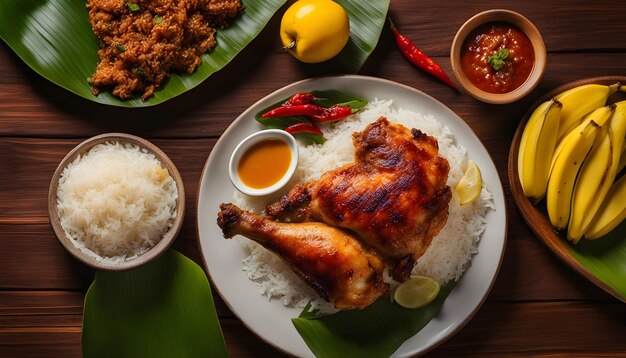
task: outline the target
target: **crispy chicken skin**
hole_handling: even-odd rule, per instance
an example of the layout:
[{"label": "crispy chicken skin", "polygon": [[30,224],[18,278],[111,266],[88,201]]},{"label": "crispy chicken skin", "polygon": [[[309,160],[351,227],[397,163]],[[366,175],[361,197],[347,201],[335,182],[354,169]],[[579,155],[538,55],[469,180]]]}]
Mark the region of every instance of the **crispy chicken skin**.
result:
[{"label": "crispy chicken skin", "polygon": [[401,125],[392,123],[382,117],[368,126],[362,132],[352,134],[355,148],[355,162],[325,173],[317,180],[303,185],[297,185],[286,195],[266,208],[266,214],[276,220],[294,222],[317,221],[352,231],[366,244],[392,265],[392,276],[399,281],[407,280],[417,259],[424,253],[447,220],[451,189],[446,185],[449,169],[448,161],[439,155],[437,140],[416,129],[410,130]]},{"label": "crispy chicken skin", "polygon": [[389,291],[388,285],[383,281],[384,262],[374,254],[368,251],[351,235],[341,230],[319,222],[296,223],[279,223],[243,210],[232,204],[221,204],[217,222],[223,232],[225,239],[239,234],[254,240],[283,258],[299,276],[319,293],[322,298],[333,303],[336,308],[344,310],[364,308]]}]

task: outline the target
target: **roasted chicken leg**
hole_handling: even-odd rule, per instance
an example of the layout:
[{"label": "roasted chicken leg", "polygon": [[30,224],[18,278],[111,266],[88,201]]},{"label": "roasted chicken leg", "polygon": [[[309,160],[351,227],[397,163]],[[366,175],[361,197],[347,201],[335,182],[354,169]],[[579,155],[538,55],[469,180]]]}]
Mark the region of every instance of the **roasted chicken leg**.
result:
[{"label": "roasted chicken leg", "polygon": [[217,222],[221,229],[225,238],[230,238],[239,234],[254,240],[283,258],[297,274],[319,293],[321,297],[330,302],[338,309],[361,309],[372,303],[378,298],[388,292],[388,286],[383,280],[384,262],[374,254],[365,249],[354,237],[344,231],[322,223],[313,222],[301,223],[279,223],[243,210],[232,204],[221,204]]},{"label": "roasted chicken leg", "polygon": [[266,214],[276,220],[292,222],[317,221],[352,231],[366,244],[373,249],[393,266],[392,275],[397,281],[404,281],[410,274],[417,259],[426,251],[432,240],[446,223],[451,192],[450,188],[446,185],[449,169],[448,161],[439,155],[437,140],[416,129],[410,130],[401,125],[392,123],[382,117],[368,126],[362,132],[352,134],[355,148],[355,162],[325,173],[318,179],[303,185],[297,185],[277,202],[266,207]]}]

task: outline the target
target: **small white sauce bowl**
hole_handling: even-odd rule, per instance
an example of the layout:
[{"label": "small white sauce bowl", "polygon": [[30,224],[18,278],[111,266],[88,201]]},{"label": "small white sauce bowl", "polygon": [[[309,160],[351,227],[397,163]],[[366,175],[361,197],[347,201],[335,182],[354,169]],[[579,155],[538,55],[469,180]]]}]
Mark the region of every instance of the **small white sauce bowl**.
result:
[{"label": "small white sauce bowl", "polygon": [[[298,162],[299,156],[297,140],[289,133],[283,130],[273,129],[268,129],[257,132],[247,137],[239,143],[232,153],[229,163],[229,175],[232,183],[239,191],[246,195],[259,197],[269,195],[283,188],[289,181],[295,172]],[[243,155],[254,145],[266,139],[278,139],[288,144],[291,154],[291,161],[287,171],[279,181],[269,187],[258,189],[249,187],[242,182],[238,174],[238,167]]]}]

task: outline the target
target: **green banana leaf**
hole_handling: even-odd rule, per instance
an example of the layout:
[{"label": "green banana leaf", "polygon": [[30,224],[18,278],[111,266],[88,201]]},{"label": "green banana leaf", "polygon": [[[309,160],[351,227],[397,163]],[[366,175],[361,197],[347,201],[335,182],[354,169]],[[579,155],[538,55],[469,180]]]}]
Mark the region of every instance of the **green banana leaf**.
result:
[{"label": "green banana leaf", "polygon": [[[97,55],[98,41],[91,29],[84,0],[0,0],[0,38],[9,45],[24,62],[38,73],[54,83],[82,97],[102,104],[126,107],[145,107],[162,103],[191,89],[225,66],[248,44],[256,37],[286,0],[242,0],[245,9],[229,28],[217,31],[217,48],[202,57],[203,61],[194,74],[174,74],[156,91],[154,96],[145,102],[138,98],[122,101],[106,92],[94,97],[87,80],[94,72],[99,59]],[[351,25],[351,38],[342,52],[334,60],[345,72],[357,72],[376,46],[386,17],[389,0],[373,1],[337,0],[349,13]]]},{"label": "green banana leaf", "polygon": [[136,269],[122,272],[111,272],[99,271],[85,298],[82,340],[83,356],[87,358],[96,357],[130,357],[227,357],[226,346],[217,317],[208,281],[202,269],[195,263],[176,251],[170,249],[156,260]]},{"label": "green banana leaf", "polygon": [[390,1],[386,0],[334,0],[344,8],[349,15],[350,23],[350,39],[344,48],[336,57],[330,60],[336,63],[338,68],[350,73],[354,73],[358,72],[376,46],[387,17],[387,13]]},{"label": "green banana leaf", "polygon": [[590,272],[599,279],[618,293],[621,297],[626,298],[626,222],[623,223],[606,236],[596,240],[582,240],[576,245],[572,245],[568,242],[567,247],[572,256],[578,261]]},{"label": "green banana leaf", "polygon": [[177,96],[195,87],[211,75],[224,67],[248,44],[257,36],[277,10],[284,4],[287,0],[242,0],[245,9],[229,28],[217,31],[217,47],[210,53],[203,56],[203,62],[194,74],[172,74],[166,83],[156,91],[154,96],[145,102],[138,98],[122,102],[107,91],[95,97],[87,80],[95,71],[99,59],[97,53],[99,46],[98,41],[91,29],[84,0],[0,0],[0,37],[36,72],[58,85],[84,98],[104,104],[128,107],[141,107],[155,105]]},{"label": "green banana leaf", "polygon": [[316,357],[371,358],[389,357],[408,339],[418,333],[439,311],[445,300],[454,287],[456,282],[450,282],[441,288],[440,292],[436,299],[424,307],[417,309],[406,309],[385,299],[380,299],[371,305],[362,310],[344,311],[330,315],[322,316],[317,316],[306,307],[298,318],[291,319],[294,325]]}]

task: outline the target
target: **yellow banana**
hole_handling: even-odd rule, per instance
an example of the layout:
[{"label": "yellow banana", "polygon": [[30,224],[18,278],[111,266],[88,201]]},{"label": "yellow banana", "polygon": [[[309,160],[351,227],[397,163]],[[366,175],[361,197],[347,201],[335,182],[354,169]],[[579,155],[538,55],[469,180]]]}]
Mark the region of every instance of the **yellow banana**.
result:
[{"label": "yellow banana", "polygon": [[626,154],[625,156],[626,150],[626,140],[624,140],[624,142],[622,146],[620,159],[619,161],[617,173],[621,172],[626,166]]},{"label": "yellow banana", "polygon": [[553,153],[551,160],[549,176],[551,176],[552,171],[554,167],[555,162],[563,148],[565,143],[564,137],[557,145]]},{"label": "yellow banana", "polygon": [[[603,126],[609,118],[613,112],[613,109],[609,106],[604,106],[606,107],[601,107],[593,111],[585,116],[583,123],[593,120],[597,124],[600,126]],[[557,139],[557,145],[553,153],[551,160],[550,169],[549,173],[551,174],[555,164],[557,158],[559,154],[562,150],[565,144],[565,137],[559,143]],[[568,134],[571,134],[571,130]],[[562,121],[559,123],[562,124]]]},{"label": "yellow banana", "polygon": [[547,210],[552,225],[558,229],[564,229],[568,224],[572,194],[576,177],[584,159],[587,155],[601,126],[589,118],[580,125],[565,137],[563,146],[560,152],[556,158],[549,178],[547,190]]},{"label": "yellow banana", "polygon": [[596,84],[590,84],[582,85],[566,91],[556,96],[556,99],[563,104],[563,109],[561,115],[561,120],[558,133],[557,143],[561,141],[567,134],[581,123],[585,115],[600,107],[604,106],[609,96],[620,88],[620,84],[618,83],[609,86]]},{"label": "yellow banana", "polygon": [[550,102],[545,102],[540,105],[537,108],[530,117],[525,126],[520,139],[520,145],[518,151],[518,176],[520,180],[520,183],[525,194],[530,190],[529,187],[532,182],[525,180],[526,176],[524,175],[525,169],[523,164],[524,162],[524,155],[526,152],[526,144],[528,141],[529,133],[534,130],[534,128],[539,121],[539,117],[533,115],[537,112],[545,111]]},{"label": "yellow banana", "polygon": [[539,105],[531,115],[522,135],[518,156],[518,172],[521,184],[525,195],[530,198],[539,199],[545,196],[551,162],[552,154],[554,150],[556,141],[560,115],[562,106],[563,105],[554,98]]},{"label": "yellow banana", "polygon": [[585,235],[586,238],[591,239],[596,239],[606,235],[621,223],[626,217],[626,176],[623,176],[614,183],[611,187]]},{"label": "yellow banana", "polygon": [[615,107],[614,112],[599,133],[588,156],[585,160],[575,184],[572,200],[570,217],[568,227],[567,236],[570,241],[577,243],[588,228],[613,182],[616,176],[626,129],[626,100],[606,107]]}]

